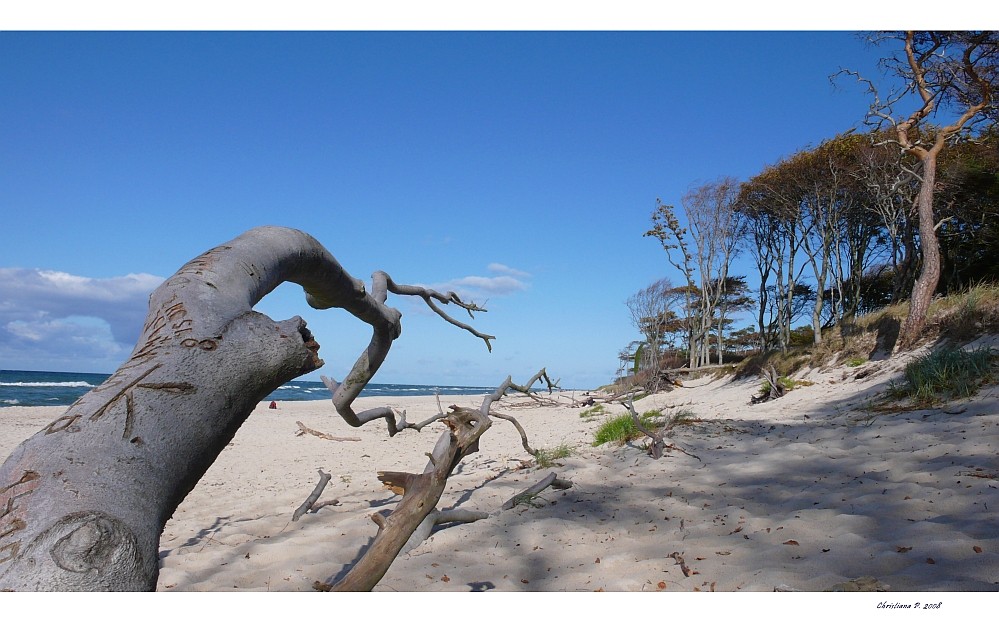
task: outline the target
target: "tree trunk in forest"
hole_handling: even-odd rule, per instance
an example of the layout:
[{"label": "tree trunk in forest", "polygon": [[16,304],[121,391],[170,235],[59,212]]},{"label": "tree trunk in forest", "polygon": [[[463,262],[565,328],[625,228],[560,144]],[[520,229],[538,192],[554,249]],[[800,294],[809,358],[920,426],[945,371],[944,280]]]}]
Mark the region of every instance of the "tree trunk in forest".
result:
[{"label": "tree trunk in forest", "polygon": [[[157,582],[159,537],[165,523],[261,400],[283,383],[320,367],[319,347],[299,316],[278,323],[252,309],[254,304],[284,281],[294,282],[305,288],[308,303],[316,309],[343,308],[373,328],[372,345],[362,354],[335,404],[349,413],[353,383],[374,373],[400,329],[400,312],[383,304],[388,275],[367,293],[363,283],[349,275],[323,246],[302,231],[264,226],[248,232],[191,260],[153,292],[143,332],[129,359],[104,383],[79,399],[63,415],[17,447],[0,468],[0,590],[154,590]],[[422,290],[413,293],[448,302],[435,293]]]}]

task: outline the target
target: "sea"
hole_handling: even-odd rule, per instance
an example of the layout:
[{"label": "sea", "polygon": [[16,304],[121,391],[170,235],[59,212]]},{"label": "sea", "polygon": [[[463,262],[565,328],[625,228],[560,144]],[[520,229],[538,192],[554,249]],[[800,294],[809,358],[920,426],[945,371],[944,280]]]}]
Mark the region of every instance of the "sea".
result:
[{"label": "sea", "polygon": [[[108,378],[110,374],[0,370],[0,408],[14,406],[68,406],[85,393],[98,386]],[[492,393],[496,387],[444,386],[370,383],[361,392],[361,397],[394,396],[461,395],[475,395]],[[322,382],[295,380],[280,387],[263,400],[290,401],[327,400],[331,398],[330,392]]]}]

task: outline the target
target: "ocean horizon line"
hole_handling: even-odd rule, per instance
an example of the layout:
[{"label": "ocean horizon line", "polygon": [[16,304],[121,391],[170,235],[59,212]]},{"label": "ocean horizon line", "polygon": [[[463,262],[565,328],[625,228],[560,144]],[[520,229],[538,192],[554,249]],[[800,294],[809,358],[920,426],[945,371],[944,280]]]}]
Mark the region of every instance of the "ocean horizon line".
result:
[{"label": "ocean horizon line", "polygon": [[[12,406],[68,406],[89,391],[103,383],[112,374],[100,373],[0,369],[0,408]],[[435,395],[474,395],[491,393],[496,387],[462,385],[453,383],[429,384],[389,383],[370,383],[361,391],[361,397],[383,396],[388,397]],[[266,396],[263,401],[308,401],[330,399],[329,389],[322,382],[302,379],[293,379]]]}]

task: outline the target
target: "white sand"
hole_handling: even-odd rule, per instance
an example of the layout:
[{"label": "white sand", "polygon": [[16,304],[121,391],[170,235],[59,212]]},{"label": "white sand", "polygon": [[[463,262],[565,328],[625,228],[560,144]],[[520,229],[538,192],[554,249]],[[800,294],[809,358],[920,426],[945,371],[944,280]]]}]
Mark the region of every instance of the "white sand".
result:
[{"label": "white sand", "polygon": [[[494,513],[487,520],[445,528],[395,562],[375,591],[643,591],[648,592],[822,590],[858,577],[872,576],[895,591],[996,591],[999,584],[999,387],[988,387],[975,398],[934,410],[879,415],[863,408],[898,372],[904,358],[803,375],[815,385],[798,388],[776,402],[748,405],[760,382],[704,379],[636,403],[640,412],[654,407],[685,408],[704,421],[679,428],[673,440],[699,459],[675,451],[655,462],[638,445],[592,447],[593,432],[604,419],[581,420],[578,407],[522,407],[525,397],[508,397],[497,410],[518,416],[535,448],[570,444],[577,452],[554,469],[575,485],[568,490],[543,492],[536,506],[523,505],[501,512],[501,503],[549,472],[522,466],[529,460],[512,425],[498,419],[451,480],[441,504]],[[313,581],[334,581],[356,558],[377,530],[369,515],[392,508],[399,498],[379,486],[377,470],[421,471],[442,427],[438,424],[389,438],[381,421],[355,430],[337,418],[328,401],[280,403],[277,411],[259,407],[166,526],[162,539],[159,589],[166,591],[312,591]],[[0,408],[0,456],[62,412],[52,408]],[[334,475],[321,500],[336,498],[340,502],[290,523],[292,513],[316,485],[318,467]],[[436,412],[434,397],[385,399],[417,421]],[[361,438],[360,442],[334,442],[297,434],[296,420],[332,435]],[[481,397],[458,397],[444,402],[478,406]]]}]

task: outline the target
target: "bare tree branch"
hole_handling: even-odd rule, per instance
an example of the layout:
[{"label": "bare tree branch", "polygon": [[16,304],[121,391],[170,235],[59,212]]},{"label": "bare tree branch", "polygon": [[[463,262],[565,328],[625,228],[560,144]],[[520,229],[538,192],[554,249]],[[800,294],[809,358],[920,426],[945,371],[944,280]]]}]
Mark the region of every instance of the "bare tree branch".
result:
[{"label": "bare tree branch", "polygon": [[494,336],[483,334],[472,327],[451,317],[438,307],[433,301],[436,300],[444,304],[453,303],[467,311],[470,318],[474,318],[473,312],[486,312],[487,310],[478,306],[474,303],[463,302],[458,295],[453,291],[442,294],[434,290],[417,286],[396,284],[386,272],[376,272],[373,276],[373,280],[384,284],[388,291],[395,294],[417,296],[421,297],[432,310],[446,321],[469,332],[484,341],[489,351],[491,351],[491,345],[490,340],[496,338]]},{"label": "bare tree branch", "polygon": [[440,437],[422,474],[383,471],[377,475],[387,487],[403,495],[403,499],[387,518],[377,514],[372,516],[379,528],[374,540],[365,554],[338,583],[332,586],[319,584],[316,589],[342,591],[369,591],[380,581],[391,564],[426,517],[435,510],[452,471],[465,456],[478,450],[478,439],[492,425],[488,416],[477,410],[453,406],[444,421],[449,430]]},{"label": "bare tree branch", "polygon": [[322,469],[319,469],[320,480],[312,492],[298,509],[293,513],[292,521],[298,521],[300,517],[310,510],[318,500],[331,478],[331,474],[323,472]]},{"label": "bare tree branch", "polygon": [[665,442],[662,433],[655,433],[649,430],[642,424],[639,416],[633,405],[633,400],[630,396],[627,406],[632,418],[633,423],[637,429],[651,439],[649,450],[651,457],[656,460],[662,458]]},{"label": "bare tree branch", "polygon": [[[385,486],[403,497],[396,508],[388,517],[376,513],[371,517],[379,528],[374,540],[362,558],[334,585],[317,582],[313,588],[323,591],[366,591],[372,589],[381,579],[399,553],[407,546],[418,542],[414,536],[418,529],[422,535],[420,542],[438,523],[458,520],[455,516],[476,520],[483,518],[477,514],[437,512],[436,508],[450,475],[464,457],[478,450],[478,440],[492,424],[489,408],[510,389],[529,394],[533,385],[543,379],[551,390],[556,387],[543,368],[524,385],[516,385],[509,376],[493,393],[485,397],[479,409],[464,408],[452,404],[444,417],[436,416],[427,421],[442,420],[448,428],[439,438],[432,452],[428,454],[428,463],[421,474],[401,472],[379,472],[378,477]],[[512,417],[500,416],[507,420],[512,420],[518,428],[525,446],[531,454],[524,431]]]},{"label": "bare tree branch", "polygon": [[332,399],[335,409],[350,426],[357,427],[381,417],[386,420],[390,437],[400,430],[397,419],[398,413],[389,407],[377,407],[357,413],[352,409],[352,403],[375,374],[387,355],[393,341],[401,332],[401,314],[396,310],[384,304],[388,292],[404,295],[420,296],[439,315],[450,323],[484,340],[487,347],[491,352],[491,340],[494,336],[483,334],[468,325],[453,319],[434,304],[433,299],[445,304],[454,303],[469,312],[485,310],[472,303],[463,302],[453,291],[444,294],[422,287],[396,284],[387,273],[379,271],[372,274],[372,294],[364,299],[369,300],[363,314],[358,316],[372,326],[373,334],[368,346],[360,355],[351,370],[342,382],[323,376],[321,378],[333,395]]}]

